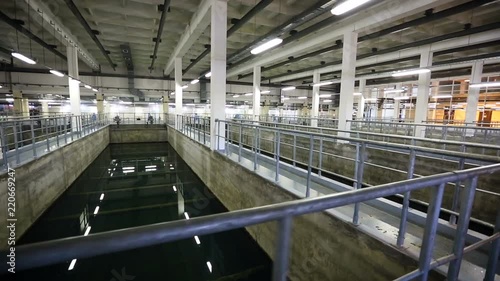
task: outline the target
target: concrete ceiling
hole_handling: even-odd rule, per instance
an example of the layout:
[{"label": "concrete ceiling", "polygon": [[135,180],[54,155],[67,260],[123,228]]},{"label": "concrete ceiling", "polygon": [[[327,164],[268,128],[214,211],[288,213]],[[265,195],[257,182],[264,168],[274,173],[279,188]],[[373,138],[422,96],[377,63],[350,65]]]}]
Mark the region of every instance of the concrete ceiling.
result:
[{"label": "concrete ceiling", "polygon": [[[97,37],[117,68],[117,73],[126,73],[126,66],[121,51],[120,45],[128,43],[131,49],[135,73],[148,74],[155,43],[153,39],[157,34],[161,12],[158,7],[165,1],[159,0],[72,0],[91,28],[99,33]],[[486,5],[465,11],[443,19],[415,26],[391,34],[361,42],[358,47],[358,54],[367,54],[372,52],[372,47],[381,50],[462,30],[469,23],[471,28],[499,22],[500,1],[494,1]],[[302,12],[320,1],[275,0],[229,37],[227,44],[227,52],[229,56]],[[154,69],[151,75],[162,76],[162,72],[178,42],[201,2],[200,0],[171,0]],[[27,0],[0,0],[0,10],[12,19],[24,20],[24,27],[49,44],[55,45],[57,50],[66,55],[65,46],[66,42],[61,34],[43,20],[40,12],[29,8]],[[46,5],[53,15],[76,39],[80,47],[89,52],[101,67],[103,72],[113,72],[109,62],[72,12],[64,0],[29,0]],[[4,22],[0,22],[0,46],[6,49],[15,49],[34,57],[47,66],[65,70],[65,61],[16,31]],[[342,49],[311,57],[267,71],[263,71],[263,76],[270,77],[278,76],[308,68],[321,67],[321,62],[330,63],[341,59]],[[232,26],[231,19],[239,19],[257,4],[260,0],[229,0],[228,5],[228,29]],[[185,68],[206,49],[206,45],[210,43],[210,25],[189,49],[183,59],[183,68]],[[434,61],[443,61],[477,55],[500,52],[500,44],[492,46],[452,53],[436,57]],[[359,34],[361,36],[424,16],[423,11],[414,11],[397,20],[383,23]],[[416,66],[418,59],[373,67],[357,71],[361,73],[389,71],[393,69]],[[210,69],[210,56],[207,56],[188,71],[186,77],[196,77]],[[469,1],[447,1],[439,0],[432,6],[435,13]],[[333,16],[328,12],[305,23],[294,29],[299,32]],[[296,53],[292,55],[296,57],[336,44],[334,39]],[[366,16],[360,12],[345,20],[348,24]],[[318,30],[314,36],[330,32],[337,24]],[[80,69],[89,72],[88,60],[81,58]],[[291,48],[307,39],[300,39],[287,44],[284,48]],[[412,1],[377,1],[383,4],[393,2],[402,5]],[[262,66],[268,67],[285,60],[278,59]],[[322,79],[333,79],[333,75],[323,75]],[[282,36],[285,40],[291,35],[287,33]],[[241,81],[252,81],[250,77]],[[298,79],[295,83],[301,83],[303,79]],[[19,66],[26,66],[21,63],[15,62]],[[499,29],[491,31],[499,34]]]}]

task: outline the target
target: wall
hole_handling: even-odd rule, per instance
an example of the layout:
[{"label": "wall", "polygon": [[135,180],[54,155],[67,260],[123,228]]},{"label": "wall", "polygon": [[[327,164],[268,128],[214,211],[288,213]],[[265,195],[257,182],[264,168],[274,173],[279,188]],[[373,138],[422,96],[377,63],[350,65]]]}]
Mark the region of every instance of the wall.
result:
[{"label": "wall", "polygon": [[[370,280],[392,280],[416,268],[417,263],[394,248],[379,241],[359,231],[350,224],[324,213],[316,213],[293,219],[293,227],[291,257],[289,275],[292,281],[301,280],[313,281],[318,280],[367,280],[368,275]],[[230,211],[289,201],[297,199],[294,195],[240,166],[221,155],[212,151],[200,144],[191,140],[169,127],[168,132],[169,142],[183,159]],[[272,259],[275,255],[276,235],[276,223],[272,222],[246,228],[252,236]],[[433,276],[433,281],[441,278]]]},{"label": "wall", "polygon": [[149,125],[147,128],[145,124],[140,125],[120,125],[118,129],[115,125],[110,126],[110,132],[109,130],[110,143],[136,143],[159,142],[167,142],[167,132],[164,125]]},{"label": "wall", "polygon": [[[75,141],[37,159],[15,168],[16,182],[16,218],[18,219],[16,225],[16,238],[21,237],[26,231],[78,177],[97,157],[106,147],[109,143],[109,131],[107,126],[94,133]],[[7,185],[8,177],[7,173],[0,174],[0,204],[2,207],[0,213],[0,249],[4,249],[7,245],[6,241],[7,237],[6,225],[7,197]]]}]

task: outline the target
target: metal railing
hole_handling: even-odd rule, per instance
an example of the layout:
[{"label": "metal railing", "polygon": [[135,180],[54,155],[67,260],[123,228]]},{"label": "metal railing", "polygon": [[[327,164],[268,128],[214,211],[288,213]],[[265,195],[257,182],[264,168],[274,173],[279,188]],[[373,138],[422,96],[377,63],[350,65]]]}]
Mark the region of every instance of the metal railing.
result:
[{"label": "metal railing", "polygon": [[2,152],[0,156],[1,169],[6,170],[8,166],[13,167],[18,166],[25,162],[35,159],[73,141],[91,133],[104,126],[109,125],[109,118],[105,115],[93,115],[81,115],[77,116],[69,115],[42,117],[33,116],[29,118],[22,118],[5,121],[0,122],[0,144]]},{"label": "metal railing", "polygon": [[116,113],[112,114],[108,114],[109,118],[109,122],[116,124],[118,119],[120,124],[164,124],[166,120],[166,115],[162,113]]},{"label": "metal railing", "polygon": [[[484,155],[495,155],[500,157],[500,146],[480,143],[469,142],[449,140],[444,140],[436,139],[402,135],[359,131],[351,131],[322,127],[317,127],[298,125],[259,121],[258,124],[263,126],[286,129],[333,135],[339,135],[339,133],[345,133],[347,136],[364,139],[369,139],[399,144],[407,144],[432,148],[437,148],[441,149],[466,153],[474,153]],[[237,122],[243,122],[250,124],[255,121],[240,120]]]},{"label": "metal railing", "polygon": [[[465,238],[478,177],[481,175],[500,171],[500,164],[447,173],[382,185],[366,189],[361,189],[320,197],[303,199],[255,208],[236,211],[220,214],[124,229],[76,237],[18,246],[16,252],[19,258],[16,265],[18,270],[22,270],[55,264],[77,258],[82,258],[155,245],[193,237],[227,231],[273,221],[278,221],[277,239],[272,276],[272,281],[286,281],[289,268],[289,262],[292,226],[292,218],[299,216],[324,211],[330,209],[363,202],[400,193],[406,193],[425,188],[432,188],[431,202],[427,216],[422,246],[419,257],[418,267],[419,268],[395,280],[412,280],[418,276],[421,280],[427,280],[430,271],[444,264],[448,264],[447,280],[458,280],[463,255],[491,242],[488,263],[484,277],[484,281],[494,281],[500,246],[500,212],[497,218],[494,234],[486,239],[465,248]],[[467,181],[461,200],[461,209],[452,252],[433,261],[433,252],[440,209],[445,183],[458,181]]]}]

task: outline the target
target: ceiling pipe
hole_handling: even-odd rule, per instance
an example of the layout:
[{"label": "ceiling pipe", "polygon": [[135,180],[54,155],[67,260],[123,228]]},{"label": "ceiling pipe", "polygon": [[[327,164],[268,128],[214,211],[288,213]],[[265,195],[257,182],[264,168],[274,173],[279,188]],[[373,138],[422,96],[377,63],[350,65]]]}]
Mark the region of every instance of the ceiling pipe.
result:
[{"label": "ceiling pipe", "polygon": [[64,0],[64,1],[86,31],[88,34],[96,44],[105,58],[106,58],[113,70],[116,70],[116,66],[112,61],[109,55],[108,51],[106,51],[94,32],[89,25],[76,6],[72,0]]},{"label": "ceiling pipe", "polygon": [[[495,1],[497,0],[480,0],[478,1],[472,1],[432,14],[428,14],[423,17],[390,27],[358,38],[358,42],[362,42],[368,40],[378,38],[382,36],[406,29],[412,27],[438,20],[460,13],[476,8]],[[299,39],[324,27],[318,23],[315,29],[313,26],[287,38],[281,45],[286,45],[290,41]],[[262,72],[282,66],[287,63],[283,62],[271,66],[262,68]],[[315,52],[301,56],[301,59],[318,56],[316,52]],[[252,75],[251,73],[242,75],[239,77],[247,77]],[[233,65],[230,68],[237,66]],[[331,18],[326,20],[332,20]],[[332,22],[328,24],[334,23]]]},{"label": "ceiling pipe", "polygon": [[[230,37],[233,34],[252,18],[257,14],[264,9],[274,1],[272,0],[262,0],[255,6],[249,11],[230,28],[227,32],[226,38]],[[194,60],[183,70],[183,74],[187,73],[190,69],[200,61],[207,55],[212,51],[209,45],[206,50]],[[206,71],[200,75],[202,76],[210,71]]]},{"label": "ceiling pipe", "polygon": [[156,41],[152,58],[151,66],[149,68],[151,73],[153,71],[155,62],[157,57],[157,54],[160,42],[161,42],[161,38],[163,31],[166,15],[169,9],[171,0],[165,0],[163,6],[163,8],[159,24],[157,35],[155,39]]},{"label": "ceiling pipe", "polygon": [[12,27],[40,45],[44,48],[48,50],[59,57],[65,60],[67,60],[66,56],[56,50],[54,46],[48,44],[40,38],[32,33],[17,22],[16,20],[12,19],[5,14],[1,11],[0,12],[0,19]]},{"label": "ceiling pipe", "polygon": [[[417,47],[442,41],[458,37],[461,37],[483,32],[492,30],[500,28],[500,22],[485,25],[443,35],[422,40],[414,42],[393,47],[375,52],[368,53],[366,54],[358,55],[356,59],[359,60],[379,55],[395,52],[406,49],[411,48]],[[293,74],[297,74],[303,72],[317,69],[319,67],[323,67],[337,65],[341,64],[343,62],[340,60],[332,62],[326,64],[302,69],[294,71],[290,73],[285,73],[265,78],[268,79],[274,79],[287,76]]]}]

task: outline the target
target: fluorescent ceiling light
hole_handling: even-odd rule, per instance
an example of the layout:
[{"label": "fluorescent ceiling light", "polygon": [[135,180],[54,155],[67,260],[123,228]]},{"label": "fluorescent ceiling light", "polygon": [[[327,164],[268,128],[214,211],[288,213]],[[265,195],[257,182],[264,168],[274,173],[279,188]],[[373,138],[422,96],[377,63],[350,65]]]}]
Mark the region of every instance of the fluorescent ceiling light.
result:
[{"label": "fluorescent ceiling light", "polygon": [[324,100],[323,102],[328,103],[332,102],[332,100],[326,99],[328,100]]},{"label": "fluorescent ceiling light", "polygon": [[282,91],[289,91],[294,90],[297,88],[293,86],[291,86],[289,87],[282,88]]},{"label": "fluorescent ceiling light", "polygon": [[365,101],[377,101],[377,98],[366,98]]},{"label": "fluorescent ceiling light", "polygon": [[405,71],[397,72],[392,74],[393,77],[398,77],[414,75],[419,74],[428,73],[432,71],[429,69],[424,68],[422,69],[417,69]]},{"label": "fluorescent ceiling light", "polygon": [[152,168],[150,169],[145,169],[145,172],[149,172],[156,171],[158,170],[156,168]]},{"label": "fluorescent ceiling light", "polygon": [[472,84],[471,83],[470,88],[474,88],[489,87],[500,87],[500,82],[487,82],[485,83],[480,83]]},{"label": "fluorescent ceiling light", "polygon": [[261,53],[278,45],[282,43],[283,39],[279,38],[275,38],[251,50],[251,53],[255,55]]},{"label": "fluorescent ceiling light", "polygon": [[331,94],[323,94],[318,96],[321,98],[326,98],[331,97]]},{"label": "fluorescent ceiling light", "polygon": [[300,96],[302,97],[298,97],[298,99],[307,99],[307,97],[305,96]]},{"label": "fluorescent ceiling light", "polygon": [[84,236],[88,236],[89,233],[91,229],[91,226],[88,226],[84,234]]},{"label": "fluorescent ceiling light", "polygon": [[401,89],[395,89],[393,90],[384,90],[384,93],[400,93],[405,91]]},{"label": "fluorescent ceiling light", "polygon": [[359,92],[356,93],[353,93],[354,96],[360,96],[363,94]]},{"label": "fluorescent ceiling light", "polygon": [[54,75],[58,76],[59,77],[64,77],[64,74],[56,70],[52,69],[50,69],[52,70],[48,71]]},{"label": "fluorescent ceiling light", "polygon": [[76,263],[77,259],[73,259],[70,264],[68,270],[68,271],[73,270],[74,267]]},{"label": "fluorescent ceiling light", "polygon": [[2,84],[1,86],[0,84],[0,88],[3,88]]},{"label": "fluorescent ceiling light", "polygon": [[341,15],[366,3],[370,1],[371,0],[348,0],[338,5],[331,10],[331,13],[336,16]]},{"label": "fluorescent ceiling light", "polygon": [[148,165],[150,166],[145,166],[145,168],[155,168],[158,166],[154,165]]},{"label": "fluorescent ceiling light", "polygon": [[207,262],[207,266],[210,272],[212,272],[212,265],[208,260]]},{"label": "fluorescent ceiling light", "polygon": [[212,72],[209,72],[205,74],[206,79],[207,78],[210,78],[212,74],[210,73]]},{"label": "fluorescent ceiling light", "polygon": [[284,101],[285,100],[289,100],[291,98],[285,97],[281,99]]},{"label": "fluorescent ceiling light", "polygon": [[102,201],[104,198],[105,194],[103,192],[100,197],[100,201]]},{"label": "fluorescent ceiling light", "polygon": [[35,64],[37,63],[33,60],[19,53],[15,52],[11,53],[12,56],[26,63],[31,64]]},{"label": "fluorescent ceiling light", "polygon": [[9,102],[14,102],[14,99],[12,98],[6,98],[6,101]]},{"label": "fluorescent ceiling light", "polygon": [[98,92],[98,90],[94,88],[92,89],[94,92]]},{"label": "fluorescent ceiling light", "polygon": [[176,192],[177,192],[177,190],[176,186],[173,186],[173,191]]},{"label": "fluorescent ceiling light", "polygon": [[[268,94],[272,91],[267,90],[265,91],[261,91],[261,94]],[[1,85],[0,87],[1,89]]]},{"label": "fluorescent ceiling light", "polygon": [[[186,85],[182,86],[182,89],[185,89],[189,87],[189,85]],[[173,94],[175,94],[174,92]]]},{"label": "fluorescent ceiling light", "polygon": [[192,80],[190,83],[193,84],[193,85],[198,83],[200,81],[197,79]]},{"label": "fluorescent ceiling light", "polygon": [[98,212],[100,207],[98,206],[96,206],[96,207],[93,214],[96,215],[97,215]]},{"label": "fluorescent ceiling light", "polygon": [[245,94],[245,96],[252,96],[254,94],[252,93],[249,93]]},{"label": "fluorescent ceiling light", "polygon": [[314,84],[313,83],[313,87],[319,87],[333,84],[335,82],[327,81],[325,82],[321,82]]},{"label": "fluorescent ceiling light", "polygon": [[411,98],[406,96],[404,97],[395,97],[392,99],[397,100],[406,100]]},{"label": "fluorescent ceiling light", "polygon": [[191,219],[190,218],[187,212],[184,212],[184,215],[187,220]]},{"label": "fluorescent ceiling light", "polygon": [[196,242],[197,245],[200,245],[201,244],[200,240],[198,236],[194,236],[194,238]]},{"label": "fluorescent ceiling light", "polygon": [[85,84],[84,87],[88,89],[92,89],[92,87],[88,85]]},{"label": "fluorescent ceiling light", "polygon": [[431,97],[434,99],[445,98],[452,98],[452,95],[439,95]]},{"label": "fluorescent ceiling light", "polygon": [[241,96],[238,95],[233,95],[233,98],[237,98]]}]

